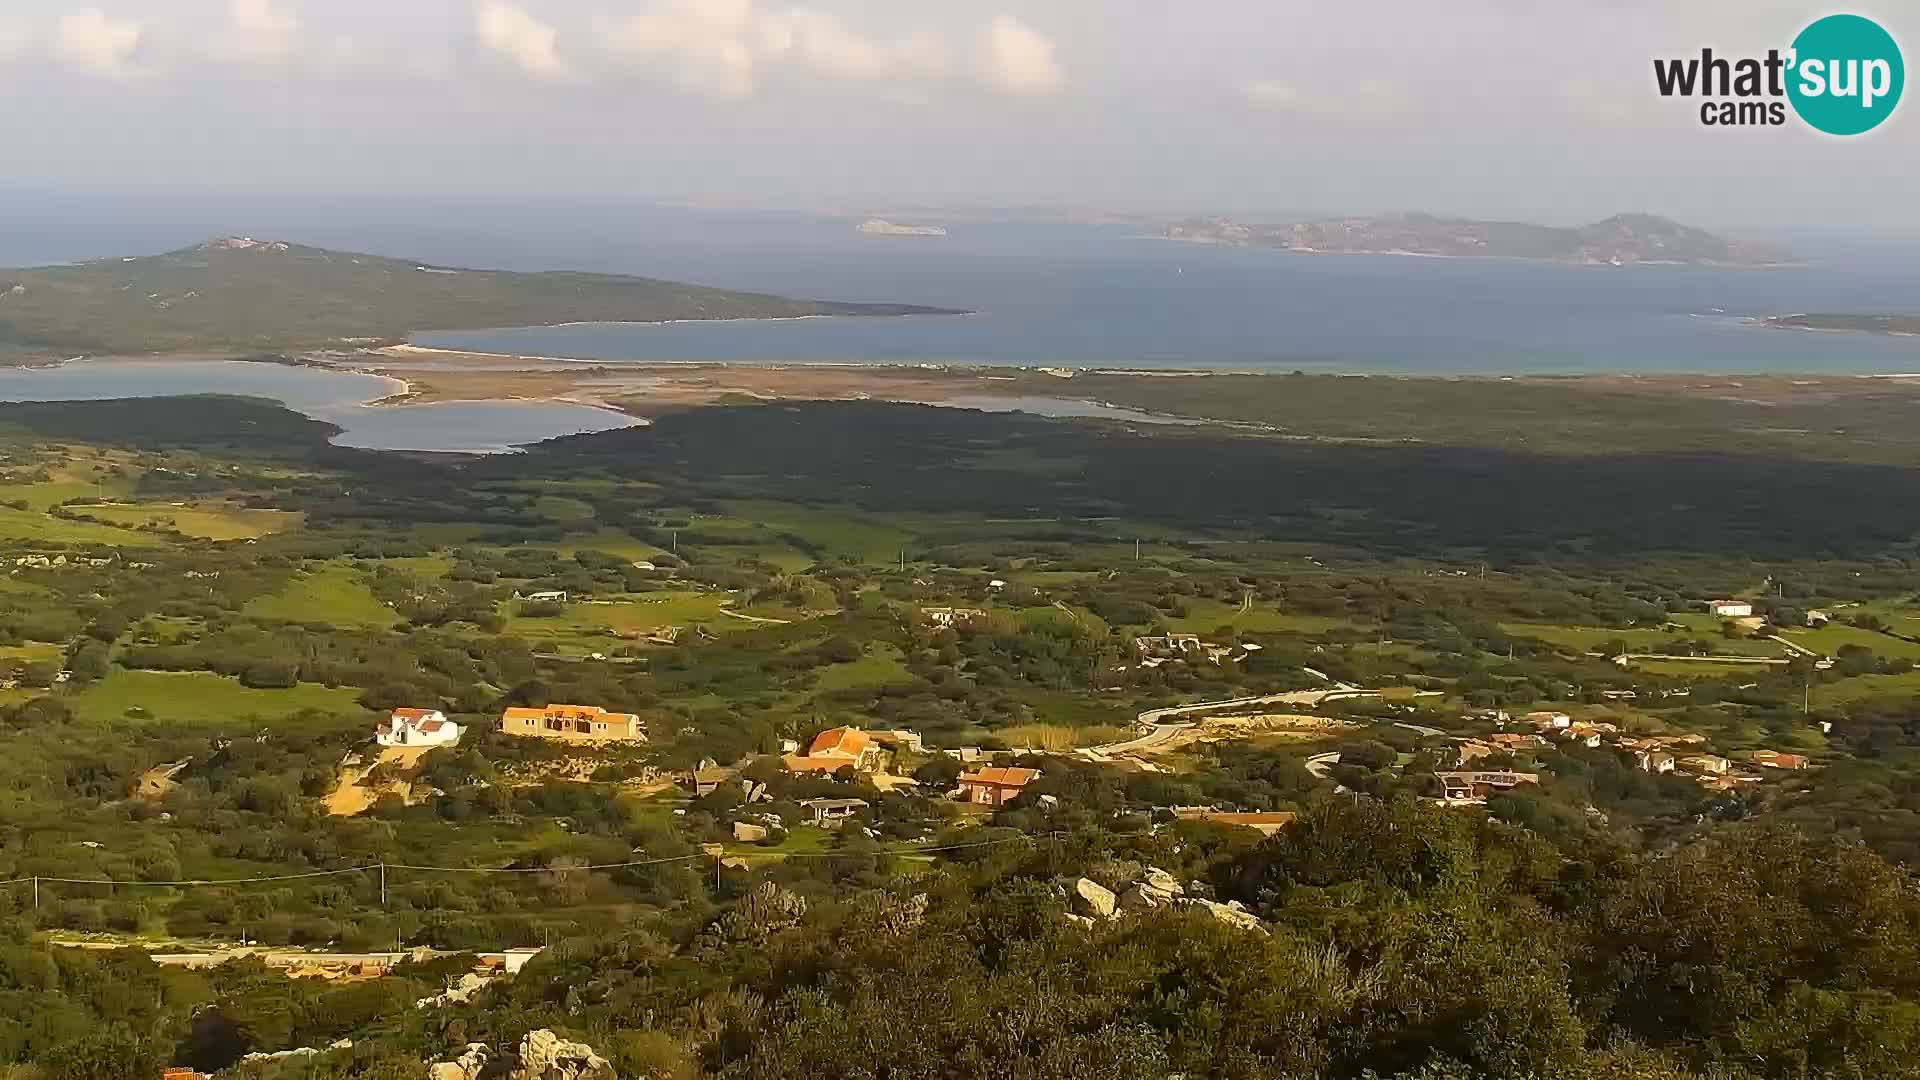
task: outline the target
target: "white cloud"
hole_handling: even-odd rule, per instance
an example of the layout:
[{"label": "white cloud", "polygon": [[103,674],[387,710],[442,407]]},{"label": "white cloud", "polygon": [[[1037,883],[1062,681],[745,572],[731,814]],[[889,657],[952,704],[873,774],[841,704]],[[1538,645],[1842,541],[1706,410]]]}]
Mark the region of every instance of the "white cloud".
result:
[{"label": "white cloud", "polygon": [[951,67],[946,46],[933,34],[921,32],[891,39],[868,34],[833,14],[802,7],[767,13],[756,10],[752,0],[656,0],[652,7],[627,19],[602,21],[599,31],[608,48],[619,57],[641,63],[685,92],[723,99],[751,98],[767,70],[788,71],[835,81],[881,85],[891,98],[907,100],[906,88],[945,77]]},{"label": "white cloud", "polygon": [[752,96],[755,88],[755,56],[750,40],[755,28],[751,0],[665,0],[648,11],[620,20],[603,21],[598,28],[608,47],[618,55],[661,63],[660,73],[685,92],[730,100]]},{"label": "white cloud", "polygon": [[945,50],[937,39],[925,33],[887,42],[860,34],[831,14],[796,8],[789,12],[764,18],[760,24],[760,41],[767,54],[790,58],[814,73],[855,81],[915,80],[938,76],[946,70]]},{"label": "white cloud", "polygon": [[1027,26],[1011,15],[995,16],[989,26],[987,52],[984,73],[989,84],[1005,93],[1020,96],[1042,96],[1058,92],[1065,84],[1065,72],[1055,58],[1055,44],[1051,39]]},{"label": "white cloud", "polygon": [[136,20],[111,17],[95,8],[88,8],[62,16],[58,23],[54,47],[55,55],[61,62],[82,73],[105,78],[127,78],[139,73],[134,63],[145,35],[142,24]]},{"label": "white cloud", "polygon": [[272,0],[229,0],[227,24],[217,40],[216,51],[223,58],[244,63],[272,63],[284,60],[293,53],[300,23],[297,13],[290,8],[284,11],[277,9]]},{"label": "white cloud", "polygon": [[554,79],[566,77],[570,71],[558,52],[558,31],[516,5],[499,0],[484,0],[476,11],[478,39],[484,47],[509,59],[526,73],[537,78]]}]

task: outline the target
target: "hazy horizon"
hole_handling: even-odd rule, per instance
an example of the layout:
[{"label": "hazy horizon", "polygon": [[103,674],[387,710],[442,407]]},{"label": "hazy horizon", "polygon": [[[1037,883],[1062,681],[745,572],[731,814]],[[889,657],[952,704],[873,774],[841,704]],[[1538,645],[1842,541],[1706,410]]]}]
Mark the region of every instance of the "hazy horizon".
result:
[{"label": "hazy horizon", "polygon": [[[1336,214],[1408,211],[1569,224],[1640,210],[1714,228],[1920,227],[1908,189],[1920,155],[1909,107],[1868,137],[1832,140],[1799,126],[1722,130],[1701,127],[1688,103],[1660,99],[1652,86],[1652,57],[1779,48],[1825,8],[1780,0],[1566,2],[1362,0],[1342,6],[1227,0],[1176,10],[1095,0],[1015,0],[967,9],[830,0],[801,7],[751,0],[414,0],[403,11],[362,0],[110,0],[14,0],[0,16],[0,94],[35,105],[0,113],[11,190],[81,193],[653,202],[855,213],[897,207],[1059,207],[1147,216],[1245,212]],[[1876,12],[1897,36],[1909,28],[1884,4]]]}]

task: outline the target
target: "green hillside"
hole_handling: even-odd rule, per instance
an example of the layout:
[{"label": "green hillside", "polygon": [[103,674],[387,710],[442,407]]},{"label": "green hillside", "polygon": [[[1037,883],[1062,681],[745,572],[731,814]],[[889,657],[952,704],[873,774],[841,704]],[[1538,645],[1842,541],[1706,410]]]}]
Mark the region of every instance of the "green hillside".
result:
[{"label": "green hillside", "polygon": [[196,350],[272,350],[318,346],[354,339],[398,340],[413,332],[586,321],[637,321],[789,317],[809,315],[898,315],[936,311],[911,305],[831,303],[738,292],[645,278],[577,272],[523,273],[453,268],[282,243],[230,238],[156,256],[95,261],[74,265],[0,272],[0,353],[151,353]]}]

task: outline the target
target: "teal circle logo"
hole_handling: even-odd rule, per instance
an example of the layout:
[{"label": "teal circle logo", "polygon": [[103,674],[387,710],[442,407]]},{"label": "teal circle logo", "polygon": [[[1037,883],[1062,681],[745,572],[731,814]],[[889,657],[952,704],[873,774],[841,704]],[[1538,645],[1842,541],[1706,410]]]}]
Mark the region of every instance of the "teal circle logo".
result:
[{"label": "teal circle logo", "polygon": [[1904,65],[1899,47],[1891,34],[1871,19],[1849,13],[1824,17],[1805,28],[1794,41],[1787,95],[1797,113],[1807,124],[1827,134],[1841,136],[1859,135],[1877,127],[1893,113],[1904,87]]}]

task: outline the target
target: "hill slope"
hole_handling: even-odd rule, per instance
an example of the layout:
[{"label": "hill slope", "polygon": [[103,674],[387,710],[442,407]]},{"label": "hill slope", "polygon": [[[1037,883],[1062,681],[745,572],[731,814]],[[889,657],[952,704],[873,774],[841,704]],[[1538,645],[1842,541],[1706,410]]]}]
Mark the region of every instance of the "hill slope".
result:
[{"label": "hill slope", "polygon": [[230,238],[154,256],[0,272],[0,352],[148,353],[196,350],[270,350],[320,346],[348,339],[399,339],[412,332],[589,321],[643,321],[933,313],[941,310],[910,305],[838,303],[790,299],[638,277],[574,272],[523,273],[453,268],[275,242]]},{"label": "hill slope", "polygon": [[1436,217],[1422,214],[1400,214],[1371,218],[1349,218],[1270,224],[1242,224],[1222,219],[1188,220],[1167,227],[1169,239],[1237,246],[1273,247],[1306,252],[1352,254],[1407,254],[1515,258],[1579,263],[1656,262],[1727,265],[1764,265],[1778,260],[1773,255],[1748,248],[1706,231],[1652,215],[1622,214],[1581,227],[1559,227],[1525,223]]}]

